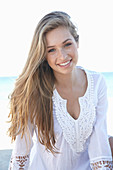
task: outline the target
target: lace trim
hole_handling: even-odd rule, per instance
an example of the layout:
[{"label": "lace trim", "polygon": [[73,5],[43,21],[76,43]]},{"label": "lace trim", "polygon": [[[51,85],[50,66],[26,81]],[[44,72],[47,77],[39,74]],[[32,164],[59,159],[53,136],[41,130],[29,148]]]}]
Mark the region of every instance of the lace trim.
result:
[{"label": "lace trim", "polygon": [[83,97],[79,98],[81,100],[79,100],[81,111],[78,119],[77,120],[73,119],[67,111],[66,101],[67,103],[67,101],[61,98],[56,90],[54,90],[53,101],[53,102],[55,106],[55,113],[58,121],[63,131],[63,134],[65,139],[70,146],[73,151],[78,152],[85,150],[85,145],[86,141],[90,135],[91,135],[96,116],[94,102],[93,103],[94,95],[93,97],[94,91],[93,84],[93,78],[91,74],[87,74],[88,80],[88,87],[86,93]]},{"label": "lace trim", "polygon": [[25,155],[27,156],[18,156],[12,157],[14,156],[11,157],[9,170],[13,170],[13,168],[19,169],[20,170],[24,170],[28,168],[29,162],[29,155]]},{"label": "lace trim", "polygon": [[92,170],[99,170],[97,169],[104,170],[113,170],[113,161],[103,160],[102,160],[95,162],[91,163],[91,166]]}]

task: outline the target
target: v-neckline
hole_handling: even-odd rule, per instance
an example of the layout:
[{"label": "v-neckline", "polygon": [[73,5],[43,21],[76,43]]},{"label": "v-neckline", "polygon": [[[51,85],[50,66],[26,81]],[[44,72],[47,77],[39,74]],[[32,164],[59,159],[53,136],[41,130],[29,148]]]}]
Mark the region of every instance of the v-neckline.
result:
[{"label": "v-neckline", "polygon": [[80,119],[82,112],[82,101],[85,97],[85,95],[86,97],[89,90],[89,82],[90,84],[88,73],[87,72],[83,67],[77,66],[77,67],[81,69],[85,72],[87,80],[87,87],[85,92],[83,96],[79,97],[78,96],[78,100],[80,108],[80,112],[78,117],[76,120],[67,110],[67,99],[62,98],[60,94],[58,92],[56,88],[54,90],[54,94],[56,92],[57,97],[58,95],[59,102],[60,100],[63,104],[64,102],[65,108],[64,106],[65,111],[64,111],[66,115],[67,113],[67,115],[72,121],[76,122]]}]

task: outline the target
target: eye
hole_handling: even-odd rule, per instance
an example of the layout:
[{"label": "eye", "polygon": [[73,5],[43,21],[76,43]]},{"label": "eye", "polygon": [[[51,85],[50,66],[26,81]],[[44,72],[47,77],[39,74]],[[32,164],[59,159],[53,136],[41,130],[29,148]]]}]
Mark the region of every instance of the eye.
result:
[{"label": "eye", "polygon": [[73,44],[71,43],[67,43],[66,42],[65,47],[67,47],[71,45]]},{"label": "eye", "polygon": [[55,50],[56,49],[52,49],[48,50],[48,53],[54,52]]}]

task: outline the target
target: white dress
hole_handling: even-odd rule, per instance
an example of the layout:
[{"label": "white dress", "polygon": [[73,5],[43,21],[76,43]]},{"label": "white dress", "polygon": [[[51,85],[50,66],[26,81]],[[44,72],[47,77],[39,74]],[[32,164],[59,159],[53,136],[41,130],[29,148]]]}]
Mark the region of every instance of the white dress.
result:
[{"label": "white dress", "polygon": [[[88,86],[86,92],[84,96],[79,98],[80,110],[80,114],[77,120],[71,117],[71,116],[67,111],[67,106],[66,108],[67,101],[61,98],[56,89],[54,90],[53,95],[53,108],[54,124],[54,128],[56,139],[56,143],[55,145],[58,149],[59,153],[55,155],[45,150],[45,147],[39,143],[38,138],[38,129],[29,123],[28,128],[30,135],[25,134],[24,138],[21,139],[20,135],[18,135],[15,142],[15,146],[12,153],[11,160],[9,166],[9,170],[92,170],[90,169],[97,170],[95,169],[104,170],[113,170],[112,163],[112,159],[110,146],[108,140],[106,120],[106,115],[108,103],[107,102],[107,90],[105,81],[102,75],[98,73],[86,70],[84,70],[87,76]],[[33,131],[35,131],[37,140],[34,143],[32,139]],[[30,150],[26,149],[30,147]],[[27,142],[27,147],[25,146]]]}]

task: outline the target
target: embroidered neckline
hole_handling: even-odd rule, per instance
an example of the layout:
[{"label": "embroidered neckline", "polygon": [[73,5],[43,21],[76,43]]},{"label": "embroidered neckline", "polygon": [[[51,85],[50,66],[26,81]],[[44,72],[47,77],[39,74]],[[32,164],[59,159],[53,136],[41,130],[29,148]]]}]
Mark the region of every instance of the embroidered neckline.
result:
[{"label": "embroidered neckline", "polygon": [[[84,95],[78,98],[78,100],[81,107],[82,103],[82,102],[87,95],[91,101],[94,97],[94,92],[93,94],[94,90],[94,86],[93,88],[94,84],[92,75],[90,75],[87,71],[87,69],[86,71],[83,67],[79,66],[76,66],[78,67],[83,70],[84,70],[84,71],[86,75],[88,84],[87,87],[86,91]],[[58,96],[57,97],[60,103],[61,102],[65,107],[65,111],[68,117],[73,121],[78,121],[79,117],[80,117],[81,117],[81,109],[80,112],[79,116],[77,119],[74,119],[67,111],[67,100],[62,98],[58,92],[56,88],[55,88],[53,92],[53,99],[54,101],[54,96]]]},{"label": "embroidered neckline", "polygon": [[95,115],[94,96],[94,84],[92,75],[86,71],[85,71],[87,76],[88,86],[86,92],[83,96],[79,98],[80,110],[80,114],[77,120],[74,119],[67,111],[67,100],[63,99],[58,93],[56,89],[54,90],[53,97],[53,102],[55,106],[55,111],[56,117],[62,129],[64,138],[70,146],[72,150],[73,150],[76,152],[80,152],[84,150],[85,148],[85,144],[89,136],[91,135],[93,127],[95,120]]}]

